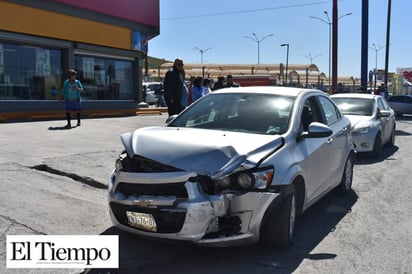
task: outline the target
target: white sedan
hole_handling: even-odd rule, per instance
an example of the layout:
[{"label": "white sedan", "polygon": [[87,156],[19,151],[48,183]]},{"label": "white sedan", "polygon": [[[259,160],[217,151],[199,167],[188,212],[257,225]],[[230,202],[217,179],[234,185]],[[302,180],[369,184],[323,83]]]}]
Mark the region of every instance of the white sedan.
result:
[{"label": "white sedan", "polygon": [[381,155],[383,146],[387,144],[390,145],[394,145],[395,141],[395,130],[396,128],[395,113],[391,108],[384,97],[378,95],[351,93],[346,93],[344,94],[340,94],[332,95],[331,98],[338,106],[344,115],[351,121],[353,138],[357,152],[370,152],[374,157],[378,157]]}]

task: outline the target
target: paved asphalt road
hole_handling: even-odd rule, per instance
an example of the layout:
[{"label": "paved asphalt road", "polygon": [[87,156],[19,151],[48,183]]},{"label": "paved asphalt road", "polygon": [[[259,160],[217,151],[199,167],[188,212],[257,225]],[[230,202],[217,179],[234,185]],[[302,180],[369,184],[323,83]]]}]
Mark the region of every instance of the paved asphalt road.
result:
[{"label": "paved asphalt road", "polygon": [[412,133],[412,118],[398,120],[395,147],[385,149],[381,159],[372,159],[363,156],[358,158],[353,183],[353,192],[345,196],[332,192],[309,210],[299,219],[295,244],[287,251],[273,250],[257,245],[232,248],[202,248],[189,245],[165,243],[141,239],[120,231],[112,226],[109,218],[105,186],[116,156],[122,148],[119,135],[143,126],[162,125],[167,118],[166,114],[118,118],[85,119],[81,127],[63,130],[64,121],[48,121],[25,123],[10,123],[0,124],[0,229],[0,273],[79,273],[81,270],[47,270],[25,269],[19,270],[5,269],[5,235],[20,234],[120,234],[120,270],[89,270],[90,273],[296,273],[412,273],[412,196],[410,170],[412,159],[411,137]]}]

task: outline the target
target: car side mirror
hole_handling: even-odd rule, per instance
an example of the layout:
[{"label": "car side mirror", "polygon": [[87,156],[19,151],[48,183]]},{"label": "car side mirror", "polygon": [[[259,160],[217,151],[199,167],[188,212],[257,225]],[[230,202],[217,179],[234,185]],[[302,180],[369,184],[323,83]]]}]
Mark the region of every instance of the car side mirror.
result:
[{"label": "car side mirror", "polygon": [[378,116],[381,117],[389,117],[391,113],[389,110],[379,110],[378,112]]},{"label": "car side mirror", "polygon": [[309,124],[308,131],[305,131],[300,134],[298,139],[307,138],[322,138],[329,137],[333,133],[332,129],[328,126],[324,124],[317,122],[313,122]]}]

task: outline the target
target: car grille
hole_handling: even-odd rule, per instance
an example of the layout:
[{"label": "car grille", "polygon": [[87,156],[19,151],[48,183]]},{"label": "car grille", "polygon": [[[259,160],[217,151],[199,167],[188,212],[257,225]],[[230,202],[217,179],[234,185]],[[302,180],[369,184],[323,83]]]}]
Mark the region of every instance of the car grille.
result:
[{"label": "car grille", "polygon": [[155,161],[136,155],[131,158],[128,155],[123,161],[123,171],[128,172],[138,172],[147,173],[168,172],[174,172],[181,171],[183,170],[167,165],[163,164],[159,162]]},{"label": "car grille", "polygon": [[186,214],[186,210],[182,209],[177,211],[171,209],[163,208],[144,208],[135,206],[123,205],[111,201],[110,206],[118,222],[126,226],[131,227],[138,230],[146,231],[129,225],[127,220],[126,211],[137,212],[151,214],[154,218],[156,222],[157,228],[157,233],[178,233],[182,229],[185,219]]},{"label": "car grille", "polygon": [[116,192],[120,192],[127,197],[131,195],[142,196],[142,195],[157,196],[174,196],[178,198],[188,198],[187,191],[183,183],[156,184],[136,184],[124,183],[120,183],[117,187]]}]

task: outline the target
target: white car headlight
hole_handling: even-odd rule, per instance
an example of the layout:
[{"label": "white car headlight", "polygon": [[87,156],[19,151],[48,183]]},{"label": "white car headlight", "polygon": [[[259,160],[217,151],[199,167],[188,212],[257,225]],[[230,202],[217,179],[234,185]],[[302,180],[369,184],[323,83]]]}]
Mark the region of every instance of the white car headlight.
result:
[{"label": "white car headlight", "polygon": [[252,169],[243,171],[220,178],[214,182],[221,190],[226,189],[248,190],[253,188],[256,189],[266,189],[272,182],[273,177],[274,173],[274,167],[265,167],[267,168]]},{"label": "white car headlight", "polygon": [[270,169],[266,169],[258,171],[253,173],[255,177],[255,188],[262,189],[264,189],[268,187],[272,182],[272,181],[274,174],[274,169],[272,168],[268,168]]},{"label": "white car headlight", "polygon": [[252,188],[263,189],[267,188],[271,183],[273,178],[274,172],[273,166],[268,168],[266,168],[250,171],[240,173],[237,177],[237,185],[241,187],[241,188],[248,189]]},{"label": "white car headlight", "polygon": [[122,170],[123,169],[123,165],[122,160],[124,160],[119,157],[120,158],[116,159],[115,164],[115,171],[118,172]]},{"label": "white car headlight", "polygon": [[369,125],[362,125],[364,126],[359,126],[355,127],[352,129],[352,133],[357,133],[364,134],[368,133],[371,128],[371,126]]},{"label": "white car headlight", "polygon": [[249,189],[253,186],[255,182],[255,178],[254,178],[253,174],[249,173],[241,173],[237,178],[237,184],[241,187],[245,189]]},{"label": "white car headlight", "polygon": [[220,187],[225,188],[229,187],[231,185],[231,181],[229,177],[229,176],[222,178],[217,181],[217,183]]}]

